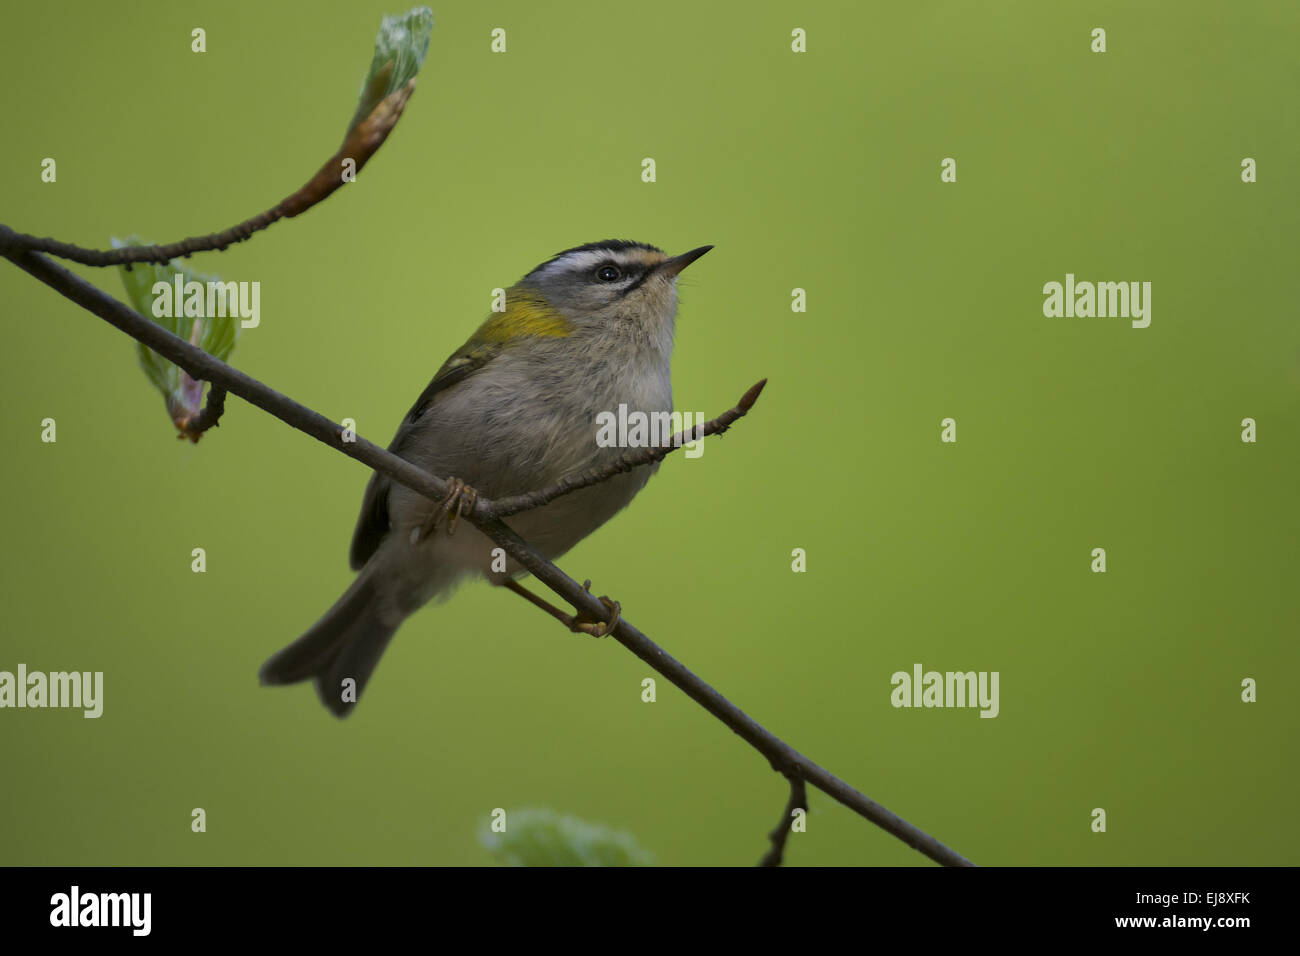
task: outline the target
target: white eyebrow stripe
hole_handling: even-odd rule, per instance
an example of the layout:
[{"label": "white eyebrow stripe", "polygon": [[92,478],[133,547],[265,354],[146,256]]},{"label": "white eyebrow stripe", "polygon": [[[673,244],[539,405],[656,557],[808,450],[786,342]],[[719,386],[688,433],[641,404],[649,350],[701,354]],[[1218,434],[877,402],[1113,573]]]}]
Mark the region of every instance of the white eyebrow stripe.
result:
[{"label": "white eyebrow stripe", "polygon": [[541,274],[548,275],[562,272],[583,271],[590,269],[603,262],[611,261],[620,261],[617,252],[612,250],[587,250],[579,252],[571,252],[549,263],[541,270]]},{"label": "white eyebrow stripe", "polygon": [[666,257],[656,250],[640,247],[630,247],[619,249],[571,250],[536,270],[533,274],[547,277],[562,273],[581,274],[594,270],[598,265],[611,262],[619,266],[629,280],[666,261]]}]

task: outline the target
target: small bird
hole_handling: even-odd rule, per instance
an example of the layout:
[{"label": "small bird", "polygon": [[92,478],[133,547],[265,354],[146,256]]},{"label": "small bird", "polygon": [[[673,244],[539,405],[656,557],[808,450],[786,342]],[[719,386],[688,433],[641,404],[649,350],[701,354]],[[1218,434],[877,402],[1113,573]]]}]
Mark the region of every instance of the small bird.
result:
[{"label": "small bird", "polygon": [[[262,665],[261,682],[280,686],[313,678],[322,703],[338,717],[350,713],[394,634],[406,618],[434,598],[446,598],[463,579],[479,574],[562,616],[514,580],[527,572],[511,559],[493,571],[495,543],[471,525],[455,526],[463,502],[481,494],[494,499],[548,487],[569,474],[608,463],[624,450],[597,445],[597,415],[626,405],[628,412],[660,413],[672,410],[670,371],[679,272],[713,248],[707,245],[671,258],[650,244],[608,239],[569,249],[542,263],[506,291],[504,311],[495,313],[440,368],[398,429],[388,450],[452,484],[447,500],[436,503],[376,472],[367,485],[351,545],[350,564],[359,574],[341,597],[309,630]],[[657,469],[657,464],[624,473],[509,518],[510,526],[549,559],[558,558],[628,504]],[[568,617],[572,629],[600,636],[613,627],[619,605],[603,598],[611,613],[607,623]]]}]

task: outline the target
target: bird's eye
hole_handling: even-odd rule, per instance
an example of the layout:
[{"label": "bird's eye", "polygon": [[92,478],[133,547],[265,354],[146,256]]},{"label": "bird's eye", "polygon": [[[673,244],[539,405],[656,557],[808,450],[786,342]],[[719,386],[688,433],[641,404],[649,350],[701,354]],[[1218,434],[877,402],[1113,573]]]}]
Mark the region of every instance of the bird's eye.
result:
[{"label": "bird's eye", "polygon": [[622,275],[619,269],[612,265],[605,264],[596,270],[596,277],[603,282],[613,282],[618,280]]}]

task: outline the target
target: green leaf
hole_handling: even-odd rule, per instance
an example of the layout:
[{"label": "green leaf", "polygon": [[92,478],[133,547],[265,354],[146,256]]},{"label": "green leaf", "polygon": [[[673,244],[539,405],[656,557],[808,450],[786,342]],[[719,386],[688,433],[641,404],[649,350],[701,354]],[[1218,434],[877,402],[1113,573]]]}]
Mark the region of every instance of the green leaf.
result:
[{"label": "green leaf", "polygon": [[488,825],[480,835],[480,842],[503,864],[514,866],[649,866],[653,856],[641,847],[630,834],[614,830],[545,808],[513,810],[506,816],[506,832],[493,832]]},{"label": "green leaf", "polygon": [[358,107],[348,127],[348,134],[373,111],[377,104],[402,87],[417,74],[427,54],[433,22],[433,13],[429,7],[416,7],[404,14],[384,16],[376,39],[374,56],[368,73],[362,85]]},{"label": "green leaf", "polygon": [[[175,259],[165,265],[142,263],[119,267],[129,299],[138,312],[174,334],[198,346],[224,362],[233,350],[238,335],[240,318],[236,307],[233,315],[193,317],[183,315],[183,300],[172,303],[172,316],[154,315],[154,285],[159,282],[165,283],[174,291],[175,276],[180,275],[183,283],[196,282],[203,284],[205,291],[205,311],[207,282],[221,282],[220,277],[205,275],[185,268]],[[137,343],[136,348],[140,363],[150,381],[163,395],[173,422],[183,435],[187,434],[185,426],[201,411],[204,383],[194,381],[184,371],[143,344]],[[126,239],[111,238],[112,248],[152,245],[133,235]]]}]

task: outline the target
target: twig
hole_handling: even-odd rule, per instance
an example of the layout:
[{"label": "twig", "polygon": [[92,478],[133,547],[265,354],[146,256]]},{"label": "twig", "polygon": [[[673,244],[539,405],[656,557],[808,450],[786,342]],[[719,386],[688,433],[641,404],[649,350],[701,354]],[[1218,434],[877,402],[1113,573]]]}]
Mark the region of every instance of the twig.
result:
[{"label": "twig", "polygon": [[191,422],[186,425],[178,437],[183,438],[189,438],[192,442],[197,443],[202,434],[212,427],[218,427],[220,418],[224,412],[225,400],[227,393],[226,389],[220,385],[212,384],[203,408],[198,416]]},{"label": "twig", "polygon": [[355,170],[359,171],[383,143],[397,122],[415,86],[412,78],[402,87],[380,101],[369,115],[351,128],[339,150],[325,162],[309,181],[274,207],[222,232],[163,245],[122,247],[106,250],[96,250],[4,229],[0,236],[0,253],[12,259],[10,253],[21,250],[45,253],[93,267],[102,267],[143,262],[164,263],[202,251],[221,251],[282,219],[299,215],[326,198],[343,185],[341,163],[346,158],[355,161]]},{"label": "twig", "polygon": [[795,770],[786,774],[790,787],[790,796],[785,808],[783,818],[771,832],[769,838],[773,846],[760,861],[759,866],[780,866],[783,861],[783,854],[788,837],[792,829],[792,818],[797,810],[807,812],[808,806],[806,788],[803,780]]},{"label": "twig", "polygon": [[[626,452],[617,460],[606,465],[567,476],[548,488],[482,503],[482,514],[504,517],[538,507],[566,494],[603,481],[611,477],[660,460],[687,442],[716,434],[722,434],[736,421],[749,412],[768,381],[763,379],[750,388],[741,398],[736,406],[702,426],[678,432],[661,446],[633,449]],[[480,507],[476,502],[475,512]]]},{"label": "twig", "polygon": [[[0,253],[37,279],[175,363],[194,377],[224,388],[290,425],[431,499],[445,499],[449,484],[358,436],[355,441],[342,442],[343,428],[176,336],[42,255],[14,249],[12,231],[0,224]],[[708,711],[777,766],[784,767],[936,862],[951,866],[972,866],[971,862],[910,823],[871,800],[773,735],[629,623],[622,617],[613,631],[613,637]],[[466,517],[547,587],[596,621],[608,610],[596,597],[546,559],[493,514],[480,514],[477,508]]]}]

